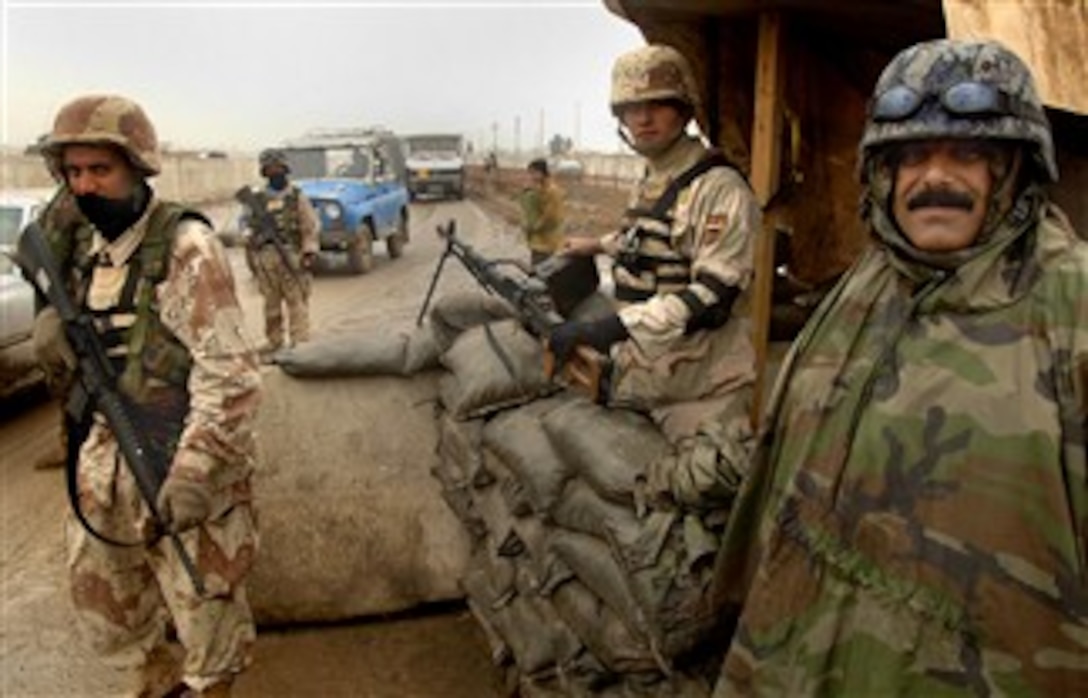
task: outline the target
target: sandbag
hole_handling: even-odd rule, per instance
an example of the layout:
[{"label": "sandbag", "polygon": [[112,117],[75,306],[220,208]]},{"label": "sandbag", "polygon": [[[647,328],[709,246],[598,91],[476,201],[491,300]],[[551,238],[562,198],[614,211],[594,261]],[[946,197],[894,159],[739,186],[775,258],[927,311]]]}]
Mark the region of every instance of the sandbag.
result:
[{"label": "sandbag", "polygon": [[570,482],[552,513],[552,518],[557,526],[597,537],[607,542],[613,555],[629,573],[655,564],[671,528],[672,522],[678,515],[670,511],[656,511],[640,519],[629,507],[604,500],[588,485],[578,478]]},{"label": "sandbag", "polygon": [[633,636],[647,643],[653,649],[654,637],[651,626],[638,600],[633,593],[627,576],[613,558],[606,542],[588,535],[556,528],[552,532],[549,542],[551,549],[571,568],[578,580],[614,611]]},{"label": "sandbag", "polygon": [[542,417],[544,429],[560,457],[603,498],[627,505],[633,505],[636,480],[645,477],[647,465],[669,452],[668,444],[660,432],[646,416],[630,410],[605,408],[583,399],[573,399]]},{"label": "sandbag", "polygon": [[575,579],[564,583],[555,590],[551,598],[558,615],[578,636],[587,647],[609,670],[619,673],[652,671],[658,668],[646,638],[633,635],[612,609],[580,582]]},{"label": "sandbag", "polygon": [[436,299],[428,316],[431,335],[440,354],[449,349],[460,334],[470,328],[504,319],[515,318],[517,314],[515,308],[501,298],[478,290],[446,294]]},{"label": "sandbag", "polygon": [[500,604],[487,604],[486,599],[494,593],[486,569],[474,566],[466,572],[462,584],[476,611],[484,616],[488,624],[508,647],[520,671],[527,675],[553,675],[557,666],[567,661],[581,650],[581,644],[576,635],[560,620],[553,607],[544,598],[532,593],[516,593]]},{"label": "sandbag", "polygon": [[278,352],[274,356],[275,362],[285,373],[299,378],[365,375],[410,375],[438,367],[439,350],[429,326],[392,334],[368,332],[356,332],[324,336]]},{"label": "sandbag", "polygon": [[577,578],[614,610],[635,637],[646,638],[661,667],[666,670],[670,661],[690,651],[707,638],[717,619],[708,601],[714,557],[718,541],[694,515],[671,520],[665,541],[654,564],[632,572],[625,571],[610,553],[608,544],[594,537],[561,529],[553,530],[550,540],[552,548],[574,572]]},{"label": "sandbag", "polygon": [[485,523],[490,536],[495,542],[496,547],[508,555],[518,554],[520,543],[513,528],[515,519],[503,494],[501,484],[497,481],[483,488],[475,489],[471,492],[474,506]]},{"label": "sandbag", "polygon": [[481,540],[486,534],[487,530],[486,523],[476,508],[471,491],[471,483],[462,476],[460,466],[453,463],[450,458],[440,454],[438,464],[430,471],[440,484],[442,497],[447,504],[460,521],[473,540]]},{"label": "sandbag", "polygon": [[547,596],[559,585],[573,577],[573,572],[555,553],[548,544],[550,527],[543,522],[540,517],[535,515],[516,519],[513,523],[513,529],[521,546],[518,552],[525,555],[525,568],[530,576],[533,588],[542,595]]},{"label": "sandbag", "polygon": [[257,422],[258,459],[254,477],[254,493],[262,544],[248,586],[251,605],[259,623],[282,623],[332,621],[397,612],[422,604],[462,598],[456,579],[466,565],[470,548],[470,539],[442,498],[438,483],[430,474],[436,463],[437,424],[434,415],[438,376],[433,371],[409,378],[386,376],[364,376],[296,381],[273,366],[262,368],[264,395]]},{"label": "sandbag", "polygon": [[549,382],[544,373],[543,349],[540,341],[525,331],[516,320],[503,320],[467,329],[457,337],[450,348],[440,357],[441,363],[451,372],[441,377],[440,394],[442,405],[457,419],[469,419],[488,416],[500,410],[530,401],[550,390]]},{"label": "sandbag", "polygon": [[458,470],[460,479],[468,481],[473,487],[480,488],[492,483],[495,478],[484,466],[481,447],[484,421],[480,419],[470,420],[456,420],[448,412],[443,410],[439,419],[439,435],[438,452],[440,457]]},{"label": "sandbag", "polygon": [[510,513],[516,517],[524,517],[533,513],[533,508],[527,490],[518,479],[514,477],[506,466],[490,449],[484,448],[482,452],[484,467],[488,473],[492,474],[495,478],[498,489]]},{"label": "sandbag", "polygon": [[489,421],[484,428],[482,441],[485,448],[502,462],[521,486],[532,510],[540,514],[547,514],[559,496],[564,485],[574,472],[560,458],[544,430],[542,417],[571,399],[567,394],[561,394],[554,397],[536,401],[520,407],[502,412]]},{"label": "sandbag", "polygon": [[660,653],[670,660],[691,651],[708,638],[718,619],[709,601],[714,556],[720,539],[713,532],[708,531],[697,516],[688,515],[672,519],[656,562],[628,574],[629,588],[644,613]]}]

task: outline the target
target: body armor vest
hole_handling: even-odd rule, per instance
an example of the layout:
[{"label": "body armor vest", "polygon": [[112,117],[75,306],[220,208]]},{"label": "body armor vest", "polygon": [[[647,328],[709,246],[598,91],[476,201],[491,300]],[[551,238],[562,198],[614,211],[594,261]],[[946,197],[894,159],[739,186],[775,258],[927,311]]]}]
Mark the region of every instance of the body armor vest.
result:
[{"label": "body armor vest", "polygon": [[148,218],[145,238],[126,265],[118,301],[113,307],[90,310],[86,302],[96,266],[109,266],[89,253],[94,231],[89,223],[80,225],[54,247],[73,282],[75,301],[92,319],[97,333],[118,377],[117,386],[138,428],[145,432],[158,456],[167,457],[174,452],[189,407],[188,380],[192,365],[190,352],[161,321],[154,289],[166,276],[178,225],[183,218],[206,219],[200,214],[173,203],[155,202]]},{"label": "body armor vest", "polygon": [[280,241],[295,249],[300,249],[302,245],[299,209],[300,192],[296,186],[289,185],[283,197],[272,197],[263,189],[255,193],[255,198],[259,206],[268,213],[274,222]]},{"label": "body armor vest", "polygon": [[625,215],[626,226],[622,236],[620,249],[613,266],[616,300],[625,303],[643,302],[658,294],[683,292],[691,282],[691,257],[678,248],[672,234],[673,219],[671,211],[678,196],[697,177],[715,167],[732,165],[719,151],[711,151],[706,157],[673,180],[663,194],[654,201],[639,201],[635,208],[629,209]]}]

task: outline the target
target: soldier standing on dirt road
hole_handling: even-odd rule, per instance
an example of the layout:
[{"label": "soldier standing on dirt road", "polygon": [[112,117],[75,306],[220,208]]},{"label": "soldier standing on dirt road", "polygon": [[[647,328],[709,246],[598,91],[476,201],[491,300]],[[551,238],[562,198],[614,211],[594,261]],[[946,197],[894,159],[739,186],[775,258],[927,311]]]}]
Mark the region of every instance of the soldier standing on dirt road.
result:
[{"label": "soldier standing on dirt road", "polygon": [[[645,160],[645,174],[634,188],[623,229],[599,239],[568,237],[563,244],[565,255],[611,255],[618,312],[599,321],[563,323],[552,333],[549,344],[562,364],[577,345],[588,345],[613,356],[610,399],[614,405],[653,410],[677,403],[706,402],[708,413],[727,409],[735,419],[746,420],[754,376],[754,358],[744,293],[753,271],[753,240],[760,227],[760,208],[742,175],[716,151],[708,149],[701,139],[686,132],[700,101],[688,61],[675,48],[649,44],[618,57],[612,73],[611,108],[621,127],[620,133]],[[657,413],[654,419],[670,421]]]},{"label": "soldier standing on dirt road", "polygon": [[[107,422],[96,411],[81,425],[70,424],[70,440],[79,451],[73,502],[86,521],[68,516],[66,536],[72,597],[79,631],[108,664],[132,674],[134,695],[228,696],[233,678],[248,665],[256,632],[243,585],[257,552],[257,532],[251,508],[251,476],[255,454],[254,423],[260,392],[258,365],[244,323],[227,257],[203,215],[157,197],[147,181],[161,170],[155,127],[139,105],[121,96],[93,95],[78,98],[61,107],[43,151],[50,170],[73,196],[82,218],[70,224],[55,218],[45,234],[78,308],[88,315],[119,376],[117,388],[138,430],[148,438],[153,456],[169,466],[156,503],[167,527],[178,534],[204,582],[204,594],[198,593],[177,554],[155,524]],[[47,305],[36,318],[37,356],[70,368],[72,356],[55,310]],[[167,638],[174,632],[181,648]]]},{"label": "soldier standing on dirt road", "polygon": [[999,43],[939,40],[906,48],[886,67],[874,90],[859,153],[864,218],[873,242],[803,329],[780,376],[761,443],[736,503],[717,566],[718,596],[727,611],[739,609],[739,620],[715,695],[1077,695],[1088,687],[1088,446],[1088,249],[1043,189],[1058,177],[1051,131],[1028,67]]},{"label": "soldier standing on dirt road", "polygon": [[[312,282],[312,270],[319,252],[318,230],[319,226],[315,210],[306,195],[287,179],[290,171],[285,152],[278,149],[266,149],[259,156],[260,175],[267,179],[267,187],[253,194],[260,211],[248,211],[250,234],[246,252],[250,267],[257,279],[259,291],[263,297],[266,343],[259,349],[263,360],[268,360],[284,346],[286,333],[291,347],[310,340],[309,300]],[[262,215],[272,223],[271,230],[262,230],[258,223]],[[289,331],[284,328],[284,306]]]},{"label": "soldier standing on dirt road", "polygon": [[521,193],[519,199],[523,216],[523,227],[530,252],[530,263],[535,266],[555,254],[562,247],[564,209],[562,193],[552,180],[546,160],[537,158],[531,161],[527,167],[530,183]]}]

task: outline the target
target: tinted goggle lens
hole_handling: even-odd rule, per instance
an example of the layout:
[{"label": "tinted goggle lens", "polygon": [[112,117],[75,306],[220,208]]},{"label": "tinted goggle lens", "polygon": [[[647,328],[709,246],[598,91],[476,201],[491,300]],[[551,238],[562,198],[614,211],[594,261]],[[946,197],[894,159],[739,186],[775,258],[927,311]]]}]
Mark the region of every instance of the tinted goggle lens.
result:
[{"label": "tinted goggle lens", "polygon": [[[955,116],[996,116],[1007,115],[1011,113],[1008,95],[992,85],[979,82],[963,82],[950,87],[940,94],[939,101],[944,110]],[[932,95],[921,93],[907,86],[899,85],[889,89],[877,97],[872,104],[871,113],[874,121],[901,121],[915,114],[928,99],[934,99]]]}]

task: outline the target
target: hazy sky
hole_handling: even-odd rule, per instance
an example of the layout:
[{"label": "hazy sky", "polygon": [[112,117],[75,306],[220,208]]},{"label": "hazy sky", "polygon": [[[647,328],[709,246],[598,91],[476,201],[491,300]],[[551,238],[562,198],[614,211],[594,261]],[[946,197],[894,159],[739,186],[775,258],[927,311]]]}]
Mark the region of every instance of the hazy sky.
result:
[{"label": "hazy sky", "polygon": [[55,111],[70,98],[89,92],[117,92],[139,101],[155,122],[161,139],[177,147],[255,149],[298,135],[310,128],[383,125],[400,133],[455,130],[486,149],[496,137],[500,147],[530,149],[559,133],[584,147],[611,152],[618,149],[615,125],[607,107],[610,65],[617,54],[644,43],[636,27],[606,10],[602,0],[547,1],[433,0],[306,2],[250,1],[94,1],[0,0],[0,143],[22,147],[50,128]]}]

